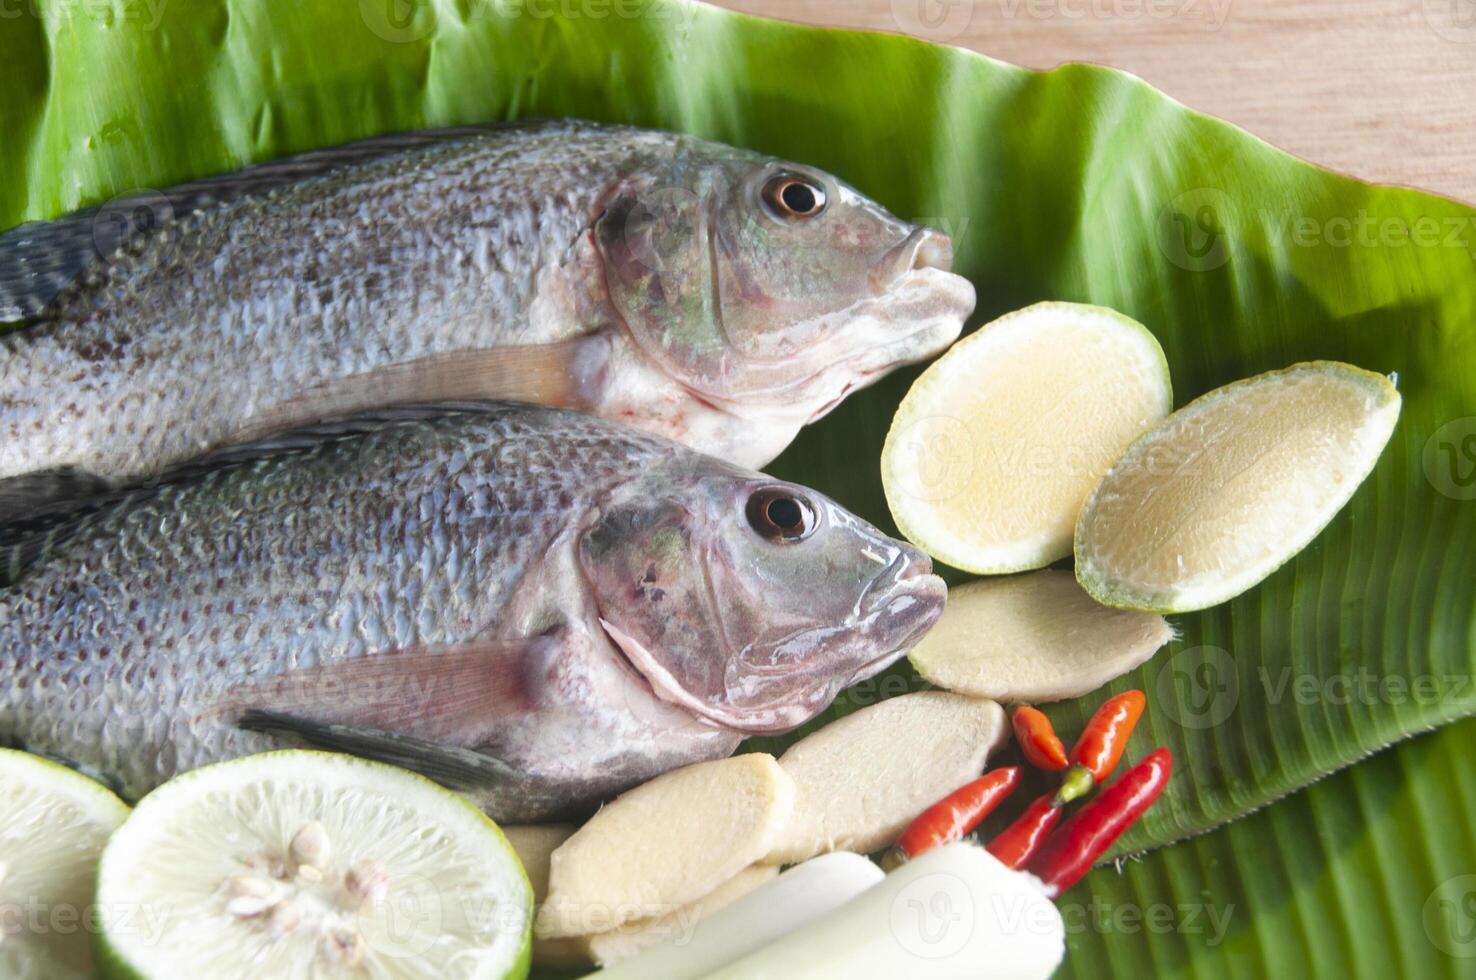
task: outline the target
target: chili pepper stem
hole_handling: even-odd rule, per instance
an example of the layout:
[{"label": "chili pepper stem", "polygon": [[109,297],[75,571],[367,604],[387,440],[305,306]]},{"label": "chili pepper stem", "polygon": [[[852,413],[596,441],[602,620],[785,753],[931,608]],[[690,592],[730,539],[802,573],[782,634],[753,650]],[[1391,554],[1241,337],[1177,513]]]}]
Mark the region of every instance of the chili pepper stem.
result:
[{"label": "chili pepper stem", "polygon": [[1052,898],[1064,892],[1081,879],[1124,831],[1136,821],[1157,799],[1165,787],[1172,771],[1172,756],[1167,748],[1159,748],[1136,765],[1079,810],[1045,841],[1027,867],[1042,880]]},{"label": "chili pepper stem", "polygon": [[1094,787],[1097,781],[1090,769],[1075,763],[1066,773],[1055,796],[1055,803],[1059,806],[1064,805],[1088,794]]}]

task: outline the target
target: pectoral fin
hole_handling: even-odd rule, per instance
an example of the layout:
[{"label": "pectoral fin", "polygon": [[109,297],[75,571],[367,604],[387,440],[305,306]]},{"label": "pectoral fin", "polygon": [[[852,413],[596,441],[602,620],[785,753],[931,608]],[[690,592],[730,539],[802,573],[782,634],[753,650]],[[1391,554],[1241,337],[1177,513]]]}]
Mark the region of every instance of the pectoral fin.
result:
[{"label": "pectoral fin", "polygon": [[537,697],[530,676],[536,676],[537,666],[562,650],[563,634],[555,632],[536,637],[512,640],[477,638],[460,644],[427,646],[354,657],[334,664],[292,671],[233,688],[228,698],[214,705],[207,714],[234,716],[255,712],[302,719],[305,724],[373,729],[454,746],[483,745],[500,722],[533,708]]},{"label": "pectoral fin", "polygon": [[269,433],[393,405],[410,405],[453,401],[511,401],[588,411],[596,404],[603,385],[610,354],[610,341],[603,335],[595,334],[549,344],[467,350],[437,355],[321,383],[267,407],[245,422],[231,438],[232,442],[259,438]]},{"label": "pectoral fin", "polygon": [[378,729],[342,724],[324,724],[282,713],[250,709],[236,721],[240,728],[292,740],[323,750],[341,752],[405,768],[465,795],[496,818],[545,821],[583,816],[592,809],[586,784],[581,780],[565,780],[529,775],[484,752]]}]

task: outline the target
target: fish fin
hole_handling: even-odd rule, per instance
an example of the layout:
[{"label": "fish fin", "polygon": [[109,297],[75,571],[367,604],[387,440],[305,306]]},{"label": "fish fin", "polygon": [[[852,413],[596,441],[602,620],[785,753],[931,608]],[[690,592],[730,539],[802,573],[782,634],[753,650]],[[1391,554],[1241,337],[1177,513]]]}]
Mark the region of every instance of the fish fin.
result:
[{"label": "fish fin", "polygon": [[332,664],[285,672],[265,679],[234,685],[226,698],[206,710],[209,716],[261,709],[308,719],[321,724],[349,724],[435,740],[439,743],[480,744],[494,721],[533,709],[537,695],[533,680],[542,665],[559,655],[565,643],[562,629],[539,636],[510,640],[477,638],[458,644],[432,645],[373,653]]},{"label": "fish fin", "polygon": [[521,778],[516,770],[494,757],[475,750],[374,728],[347,724],[319,722],[287,713],[250,708],[239,716],[236,725],[243,730],[295,739],[320,749],[345,753],[402,767],[422,774],[449,788],[465,792],[474,792],[517,781]]},{"label": "fish fin", "polygon": [[246,421],[232,439],[256,439],[278,431],[324,420],[348,417],[385,405],[414,405],[452,400],[511,401],[587,411],[596,405],[610,358],[610,341],[598,333],[559,342],[453,352],[393,365],[316,385],[273,405]]},{"label": "fish fin", "polygon": [[116,485],[105,478],[74,467],[60,467],[0,479],[0,527],[51,514],[73,511],[89,502],[114,490]]},{"label": "fish fin", "polygon": [[114,492],[114,484],[102,477],[69,466],[21,475],[0,480],[0,588],[7,587],[20,579],[32,565],[54,545],[72,535],[83,524],[79,517],[95,502]]},{"label": "fish fin", "polygon": [[197,180],[162,191],[149,190],[124,196],[53,220],[30,222],[0,233],[0,323],[44,319],[63,291],[85,273],[105,269],[114,254],[137,236],[152,234],[192,214],[255,196],[263,196],[280,187],[323,176],[347,166],[426,146],[473,137],[519,124],[497,124],[389,134],[254,165],[238,171]]},{"label": "fish fin", "polygon": [[484,751],[358,725],[319,722],[276,711],[250,709],[236,719],[239,728],[301,743],[320,750],[340,752],[410,770],[471,798],[478,805],[492,814],[512,812],[536,814],[539,821],[585,817],[594,809],[583,781],[576,778],[554,778],[529,774]]}]

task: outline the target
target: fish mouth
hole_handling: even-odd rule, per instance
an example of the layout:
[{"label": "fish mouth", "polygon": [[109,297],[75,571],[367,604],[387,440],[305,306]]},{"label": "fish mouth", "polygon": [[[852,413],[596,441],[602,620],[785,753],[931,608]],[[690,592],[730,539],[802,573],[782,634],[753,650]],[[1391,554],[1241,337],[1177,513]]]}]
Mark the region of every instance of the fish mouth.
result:
[{"label": "fish mouth", "polygon": [[[825,709],[841,691],[888,668],[914,647],[941,615],[947,597],[946,583],[932,572],[931,559],[909,546],[903,546],[858,600],[856,620],[836,626],[811,627],[783,637],[771,646],[807,649],[844,635],[845,646],[879,651],[848,673],[815,674],[791,689],[789,697],[774,701],[737,705],[710,702],[687,690],[641,642],[602,616],[598,620],[627,667],[661,700],[681,708],[704,724],[749,735],[780,734],[805,723]],[[744,674],[758,679],[797,675],[794,663],[743,663]]]},{"label": "fish mouth", "polygon": [[899,368],[929,360],[946,351],[960,336],[966,319],[975,309],[976,292],[969,279],[938,268],[926,267],[905,271],[884,294],[866,304],[873,312],[859,314],[875,320],[912,324],[911,329],[897,338],[865,346],[850,356],[821,368],[798,387],[823,388],[838,378],[840,386],[809,415],[806,424],[813,423],[828,414],[855,391],[867,387]]}]

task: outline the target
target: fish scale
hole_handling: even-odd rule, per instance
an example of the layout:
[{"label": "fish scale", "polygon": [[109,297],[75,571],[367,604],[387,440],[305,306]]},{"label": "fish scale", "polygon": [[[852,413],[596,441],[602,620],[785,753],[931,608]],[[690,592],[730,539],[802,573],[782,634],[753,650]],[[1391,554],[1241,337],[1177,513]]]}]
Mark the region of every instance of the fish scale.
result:
[{"label": "fish scale", "polygon": [[[157,486],[119,493],[44,530],[48,543],[0,594],[0,737],[111,777],[123,793],[134,798],[181,770],[282,744],[281,733],[241,727],[252,712],[289,716],[293,734],[313,742],[314,726],[347,726],[333,746],[426,768],[505,819],[541,819],[587,805],[673,766],[731,752],[741,731],[678,706],[682,693],[658,688],[671,679],[731,675],[734,697],[752,697],[743,660],[768,643],[774,623],[808,637],[829,630],[812,662],[795,665],[790,699],[806,717],[820,709],[843,683],[894,660],[941,609],[943,589],[923,557],[801,488],[826,526],[802,547],[767,543],[746,523],[744,495],[777,482],[605,420],[560,410],[505,405],[450,407],[377,416],[273,443],[268,449],[167,477]],[[693,659],[652,674],[606,635],[604,622],[633,623],[654,609],[661,615],[725,620],[712,634],[750,636],[727,672],[702,666],[729,653],[671,630],[660,654]],[[653,598],[619,569],[675,560],[678,572],[659,583],[673,594]],[[682,599],[680,575],[702,573],[691,595],[724,591],[722,610]],[[651,549],[642,533],[677,501],[678,524],[663,529],[665,549]],[[754,597],[762,601],[757,623],[733,617]],[[863,552],[897,555],[884,570]],[[672,540],[692,541],[689,558],[671,551]]]},{"label": "fish scale", "polygon": [[[27,727],[25,718],[52,717],[55,728],[29,736],[28,743],[70,758],[84,757],[111,713],[147,714],[175,692],[207,696],[245,671],[315,666],[360,648],[388,649],[460,640],[493,616],[506,591],[564,519],[557,498],[586,500],[655,448],[613,443],[599,456],[574,447],[560,467],[540,453],[523,453],[515,478],[531,489],[528,499],[555,505],[529,512],[519,534],[505,533],[516,518],[497,509],[481,508],[455,485],[446,493],[427,464],[440,450],[441,431],[427,444],[418,425],[369,437],[368,444],[330,443],[308,458],[251,472],[242,492],[217,495],[214,489],[239,475],[225,470],[193,486],[166,489],[135,506],[114,510],[46,559],[44,566],[0,598],[0,647],[10,692],[112,688],[118,668],[145,657],[156,688],[135,685],[105,711],[70,711],[70,706],[8,700],[0,714],[0,727]],[[435,611],[431,622],[399,616],[398,596],[372,587],[385,576],[412,589],[420,608]],[[468,561],[454,577],[446,560],[455,540],[495,541],[496,551]],[[495,418],[482,430],[449,438],[517,442],[517,425]],[[401,538],[388,532],[402,500],[412,509],[433,508]],[[123,776],[126,786],[147,784],[149,760],[138,760]],[[298,516],[304,537],[282,536],[279,516],[286,510]],[[341,470],[368,457],[376,464],[345,479]],[[196,751],[211,753],[219,736],[204,735]],[[470,604],[458,592],[463,583],[475,584],[478,593]],[[230,593],[230,602],[196,600],[201,593]],[[236,534],[232,543],[214,533],[226,521]],[[229,673],[200,686],[222,661]],[[81,632],[82,623],[107,637],[105,644]],[[213,629],[224,634],[220,643],[200,643]],[[87,589],[77,588],[77,572],[86,574]]]},{"label": "fish scale", "polygon": [[[454,143],[411,157],[397,156],[368,165],[374,179],[333,175],[254,199],[194,213],[136,258],[117,255],[97,286],[72,292],[55,310],[56,323],[0,337],[0,414],[7,437],[0,449],[0,473],[24,471],[28,457],[61,458],[80,438],[88,447],[86,462],[100,473],[126,470],[137,443],[154,443],[166,458],[183,458],[225,436],[229,423],[222,410],[253,403],[259,392],[416,359],[438,351],[565,339],[590,325],[568,321],[540,332],[524,316],[538,269],[562,259],[588,222],[596,189],[615,178],[629,157],[611,153],[608,139],[580,139],[586,128],[557,126],[500,151],[477,143]],[[590,192],[542,208],[549,231],[545,236],[521,235],[532,209],[526,202],[553,180],[585,181]],[[89,407],[56,424],[55,409],[62,373],[71,402]],[[466,255],[496,256],[495,269],[481,269],[464,261]],[[252,268],[251,279],[219,274],[216,268]],[[169,419],[195,418],[195,428],[169,427]],[[116,370],[120,352],[127,352],[128,377]],[[202,363],[213,384],[205,389],[197,383]],[[292,359],[259,356],[276,350],[293,350]],[[170,323],[169,330],[140,329],[150,323]],[[26,435],[42,419],[46,431]]]},{"label": "fish scale", "polygon": [[0,232],[0,318],[24,318],[22,328],[0,333],[0,521],[55,502],[15,479],[44,472],[50,493],[62,468],[123,482],[147,477],[210,449],[394,403],[501,398],[576,408],[637,425],[726,458],[757,465],[774,457],[799,429],[854,387],[938,350],[957,335],[974,299],[971,285],[947,272],[947,237],[900,221],[830,177],[814,173],[836,197],[830,213],[810,224],[780,221],[766,211],[753,180],[784,180],[796,165],[680,135],[572,120],[388,136],[306,155]]}]

